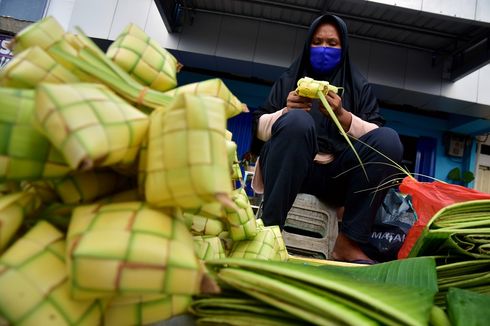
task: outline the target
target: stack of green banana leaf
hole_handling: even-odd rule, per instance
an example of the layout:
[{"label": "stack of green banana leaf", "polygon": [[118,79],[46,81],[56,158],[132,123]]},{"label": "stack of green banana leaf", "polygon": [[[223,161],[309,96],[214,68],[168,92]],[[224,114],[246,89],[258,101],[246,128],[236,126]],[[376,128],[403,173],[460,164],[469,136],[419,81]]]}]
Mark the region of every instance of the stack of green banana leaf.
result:
[{"label": "stack of green banana leaf", "polygon": [[431,219],[413,248],[410,253],[411,257],[426,255],[441,255],[462,256],[470,258],[486,259],[490,258],[490,200],[478,200],[474,201],[468,201],[451,205],[444,208],[437,212]]},{"label": "stack of green banana leaf", "polygon": [[435,299],[436,304],[449,310],[449,294],[455,289],[471,290],[473,294],[490,295],[490,200],[480,200],[468,201],[455,204],[443,208],[434,215],[425,228],[410,252],[410,257],[423,256],[436,256],[439,291]]},{"label": "stack of green banana leaf", "polygon": [[437,279],[434,259],[430,257],[420,257],[363,267],[325,265],[319,266],[289,262],[281,262],[232,258],[207,261],[207,266],[219,281],[223,291],[218,295],[196,297],[191,306],[191,311],[195,314],[198,324],[207,325],[216,324],[239,325],[285,325],[315,324],[320,325],[428,325],[429,322],[440,325],[448,322],[446,315],[442,310],[433,305],[433,299],[437,289]]},{"label": "stack of green banana leaf", "polygon": [[441,263],[436,267],[438,278],[439,291],[436,295],[435,299],[435,303],[441,307],[445,307],[447,303],[446,301],[448,292],[449,292],[455,288],[470,290],[475,293],[490,295],[490,259],[473,259],[469,260],[450,262],[445,261]]}]

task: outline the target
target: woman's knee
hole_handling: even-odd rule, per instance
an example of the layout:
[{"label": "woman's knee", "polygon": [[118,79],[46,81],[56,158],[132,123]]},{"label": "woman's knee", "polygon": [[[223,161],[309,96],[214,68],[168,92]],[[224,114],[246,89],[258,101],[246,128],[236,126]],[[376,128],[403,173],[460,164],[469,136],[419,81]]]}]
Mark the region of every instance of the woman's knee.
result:
[{"label": "woman's knee", "polygon": [[273,126],[272,129],[272,133],[280,131],[286,131],[290,136],[299,135],[303,135],[307,133],[313,133],[315,129],[315,123],[313,119],[309,113],[303,110],[291,110],[279,118]]},{"label": "woman's knee", "polygon": [[381,127],[374,130],[372,137],[371,146],[373,146],[380,152],[396,162],[400,162],[402,160],[403,152],[403,146],[401,142],[400,138],[397,132],[391,128],[385,127]]}]

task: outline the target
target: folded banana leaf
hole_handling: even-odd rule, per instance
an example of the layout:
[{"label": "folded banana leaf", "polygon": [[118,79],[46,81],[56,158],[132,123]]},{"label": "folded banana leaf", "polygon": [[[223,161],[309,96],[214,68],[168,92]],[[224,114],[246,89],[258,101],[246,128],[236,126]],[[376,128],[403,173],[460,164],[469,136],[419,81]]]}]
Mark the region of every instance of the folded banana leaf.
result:
[{"label": "folded banana leaf", "polygon": [[467,326],[488,325],[490,318],[490,309],[487,308],[490,306],[490,295],[486,294],[481,294],[466,290],[455,288],[451,288],[447,294],[448,310],[449,319],[450,319],[453,326]]},{"label": "folded banana leaf", "polygon": [[252,260],[253,259],[221,259],[207,262],[209,269],[214,272],[221,283],[245,293],[259,300],[311,323],[321,324],[371,325],[381,323],[387,325],[427,325],[433,306],[433,299],[437,289],[437,282],[434,259],[429,257],[409,259],[371,266],[353,268],[333,266],[318,267],[294,263]]},{"label": "folded banana leaf", "polygon": [[449,255],[464,256],[471,258],[483,259],[490,258],[490,200],[476,200],[474,201],[468,201],[447,206],[436,213],[429,222],[413,247],[409,255],[410,257],[423,256],[441,255],[445,256]]},{"label": "folded banana leaf", "polygon": [[234,320],[241,320],[254,319],[257,321],[256,325],[296,325],[303,322],[295,317],[263,302],[243,294],[233,295],[228,291],[223,295],[219,296],[213,296],[199,297],[194,300],[190,308],[191,313],[198,317],[199,324],[204,324],[212,322],[220,322],[232,325]]},{"label": "folded banana leaf", "polygon": [[[239,315],[229,315],[225,316],[221,315],[216,315],[218,316],[205,317],[198,319],[196,323],[197,325],[204,326],[208,325],[211,326],[219,325],[240,326],[249,326],[253,325],[268,326],[295,326],[299,324],[283,319],[265,319],[259,316],[249,315],[245,316]],[[309,325],[303,323],[300,325]]]},{"label": "folded banana leaf", "polygon": [[490,293],[490,259],[479,259],[475,260],[469,260],[445,264],[436,267],[438,278],[439,291],[436,295],[435,300],[435,304],[445,308],[447,304],[446,297],[448,290],[455,287],[472,291],[478,293]]},{"label": "folded banana leaf", "polygon": [[405,287],[423,288],[433,293],[437,293],[438,289],[436,280],[437,276],[435,270],[436,267],[434,259],[430,257],[417,257],[409,259],[399,260],[357,268],[331,265],[325,265],[318,267],[325,270],[334,271],[348,275],[358,280],[363,281],[378,282],[386,284],[397,285]]}]

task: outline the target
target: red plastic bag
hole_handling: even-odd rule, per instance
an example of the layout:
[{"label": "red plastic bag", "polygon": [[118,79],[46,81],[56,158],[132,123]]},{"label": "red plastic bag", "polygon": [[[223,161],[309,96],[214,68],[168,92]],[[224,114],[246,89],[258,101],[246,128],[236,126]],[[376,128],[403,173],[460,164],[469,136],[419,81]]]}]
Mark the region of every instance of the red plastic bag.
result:
[{"label": "red plastic bag", "polygon": [[403,244],[398,253],[398,259],[406,258],[409,254],[423,230],[435,213],[445,207],[455,203],[473,200],[484,199],[490,199],[490,194],[484,193],[458,185],[444,183],[439,181],[427,182],[420,182],[411,177],[405,177],[399,187],[400,192],[412,195],[412,204],[417,215],[417,220],[408,233]]}]

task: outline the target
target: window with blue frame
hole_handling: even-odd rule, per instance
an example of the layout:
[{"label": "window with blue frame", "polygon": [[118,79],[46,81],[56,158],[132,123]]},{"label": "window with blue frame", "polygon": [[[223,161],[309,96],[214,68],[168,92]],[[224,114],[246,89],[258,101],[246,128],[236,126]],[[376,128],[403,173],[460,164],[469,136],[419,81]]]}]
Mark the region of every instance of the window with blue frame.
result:
[{"label": "window with blue frame", "polygon": [[0,0],[0,16],[9,16],[20,20],[33,21],[37,21],[43,18],[46,7],[49,0]]}]

